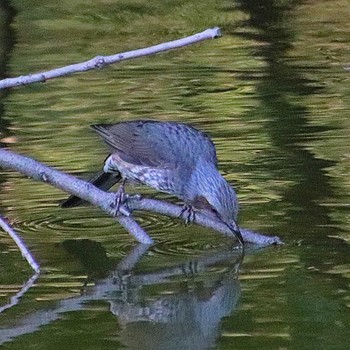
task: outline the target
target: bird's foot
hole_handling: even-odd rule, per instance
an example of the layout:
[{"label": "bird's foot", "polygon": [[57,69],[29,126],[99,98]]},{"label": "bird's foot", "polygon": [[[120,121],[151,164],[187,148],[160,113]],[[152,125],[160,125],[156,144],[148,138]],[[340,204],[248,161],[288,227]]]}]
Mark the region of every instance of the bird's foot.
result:
[{"label": "bird's foot", "polygon": [[124,184],[120,185],[116,193],[115,206],[117,212],[119,212],[120,208],[121,205],[125,202],[126,196],[124,185],[122,185]]},{"label": "bird's foot", "polygon": [[180,216],[181,217],[185,219],[185,225],[187,225],[194,222],[196,214],[194,208],[190,205],[185,203],[181,211]]},{"label": "bird's foot", "polygon": [[[114,216],[116,216],[120,213],[125,215],[124,211],[121,210],[122,205],[126,205],[126,202],[128,198],[128,196],[125,192],[124,184],[121,184],[115,194],[115,199],[112,205],[114,212]],[[127,207],[127,212],[129,212],[129,210]]]}]

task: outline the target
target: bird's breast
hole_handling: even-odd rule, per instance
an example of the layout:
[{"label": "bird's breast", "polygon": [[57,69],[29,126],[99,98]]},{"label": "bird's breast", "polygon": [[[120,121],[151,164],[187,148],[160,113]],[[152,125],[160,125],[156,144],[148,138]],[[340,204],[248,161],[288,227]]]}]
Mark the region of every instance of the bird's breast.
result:
[{"label": "bird's breast", "polygon": [[176,190],[176,182],[175,177],[176,169],[162,168],[156,168],[147,166],[131,164],[123,160],[117,153],[113,153],[110,158],[110,168],[117,168],[120,172],[124,178],[134,181],[142,183],[157,190],[168,193],[175,194],[176,196],[180,196]]}]

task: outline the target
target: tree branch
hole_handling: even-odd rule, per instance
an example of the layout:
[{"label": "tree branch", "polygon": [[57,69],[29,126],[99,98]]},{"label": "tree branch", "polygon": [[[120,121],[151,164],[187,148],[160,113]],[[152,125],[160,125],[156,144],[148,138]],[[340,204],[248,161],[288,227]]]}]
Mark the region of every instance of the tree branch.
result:
[{"label": "tree branch", "polygon": [[[85,200],[98,207],[111,216],[115,217],[115,194],[109,193],[102,191],[93,185],[85,181],[78,179],[73,176],[63,173],[50,167],[44,165],[32,159],[4,149],[0,149],[0,167],[15,170],[23,174],[36,180],[46,182],[64,191],[77,196]],[[126,229],[140,242],[146,244],[152,244],[153,241],[147,234],[130,216],[129,210],[123,205],[120,212],[125,215],[117,216],[118,222]]]},{"label": "tree branch", "polygon": [[4,231],[8,233],[13,240],[14,240],[20,251],[22,255],[27,261],[34,271],[38,274],[40,273],[40,268],[39,264],[35,261],[34,257],[33,257],[23,241],[21,239],[11,226],[0,216],[0,227],[2,227]]},{"label": "tree branch", "polygon": [[36,82],[44,82],[50,79],[75,73],[104,67],[104,66],[133,58],[146,56],[193,44],[204,40],[216,38],[222,35],[219,28],[215,27],[193,35],[180,39],[146,48],[121,53],[108,56],[97,56],[87,61],[59,68],[44,72],[11,78],[0,80],[0,89],[3,89],[17,86],[26,85]]},{"label": "tree branch", "polygon": [[[155,212],[161,214],[177,218],[179,218],[184,207],[163,201],[147,198],[142,198],[139,196],[133,196],[128,199],[127,205],[131,210],[139,210]],[[195,223],[215,230],[229,237],[236,239],[235,234],[222,222],[215,220],[200,212],[196,212],[195,219]],[[266,236],[240,227],[241,234],[245,242],[253,243],[264,246],[276,244],[283,244],[279,237],[275,236]]]},{"label": "tree branch", "polygon": [[[30,158],[20,155],[8,150],[0,149],[0,167],[15,170],[36,180],[46,182],[68,193],[73,194],[85,200],[98,207],[111,216],[115,217],[115,194],[102,191],[92,184],[44,165]],[[126,205],[122,205],[121,210],[121,215],[116,216],[121,225],[140,242],[146,244],[152,244],[153,240],[148,235],[131,217],[131,211],[136,210],[151,211],[178,218],[181,215],[182,207],[177,205],[158,200],[151,199],[138,196],[130,196],[127,201]],[[245,229],[240,230],[245,241],[261,245],[282,244],[281,240],[277,237],[271,237],[262,235]],[[233,233],[223,224],[199,212],[200,213],[196,213],[195,222],[199,224],[216,230],[228,236],[235,237]]]}]

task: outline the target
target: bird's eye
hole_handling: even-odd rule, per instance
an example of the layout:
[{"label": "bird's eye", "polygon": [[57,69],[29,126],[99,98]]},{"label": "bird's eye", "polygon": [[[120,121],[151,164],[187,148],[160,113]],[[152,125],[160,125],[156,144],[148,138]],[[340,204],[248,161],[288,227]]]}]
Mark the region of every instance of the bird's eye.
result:
[{"label": "bird's eye", "polygon": [[211,208],[211,210],[214,214],[218,215],[219,214],[217,210],[215,208]]}]

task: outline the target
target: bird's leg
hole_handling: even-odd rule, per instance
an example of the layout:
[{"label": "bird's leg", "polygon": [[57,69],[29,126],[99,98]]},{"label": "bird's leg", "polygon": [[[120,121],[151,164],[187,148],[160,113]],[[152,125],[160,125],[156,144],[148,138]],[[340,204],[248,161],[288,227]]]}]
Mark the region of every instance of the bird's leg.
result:
[{"label": "bird's leg", "polygon": [[180,218],[181,217],[185,219],[185,224],[188,225],[189,223],[193,223],[195,220],[195,211],[193,207],[189,204],[184,204],[180,214]]},{"label": "bird's leg", "polygon": [[125,188],[126,178],[124,178],[116,193],[115,201],[114,201],[113,205],[115,212],[115,216],[117,216],[120,210],[121,205],[124,203],[127,198],[127,194],[125,192]]}]

